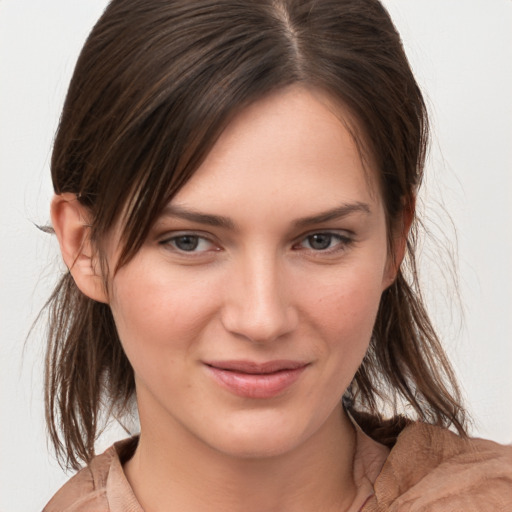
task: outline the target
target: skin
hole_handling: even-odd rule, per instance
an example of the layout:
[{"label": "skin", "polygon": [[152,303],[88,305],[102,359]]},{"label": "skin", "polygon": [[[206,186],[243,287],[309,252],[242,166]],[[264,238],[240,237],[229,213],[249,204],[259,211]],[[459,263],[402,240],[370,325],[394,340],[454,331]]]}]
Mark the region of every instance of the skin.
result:
[{"label": "skin", "polygon": [[[267,510],[348,510],[357,491],[352,474],[355,432],[341,406],[341,398],[367,351],[382,291],[392,283],[400,254],[389,255],[385,215],[373,170],[364,167],[355,143],[341,120],[344,112],[319,91],[293,86],[254,103],[235,117],[191,180],[182,188],[155,225],[142,248],[111,280],[111,294],[105,294],[84,226],[87,213],[69,194],[55,197],[51,214],[65,259],[79,287],[90,297],[110,304],[123,346],[135,372],[141,431],[140,444],[124,470],[144,510]],[[300,362],[305,367],[295,382],[269,398],[242,396],[223,386],[212,375],[206,362],[240,360],[258,363],[280,360]],[[113,269],[118,252],[119,225],[109,240],[108,258]],[[193,220],[191,212],[210,216]],[[332,218],[318,218],[329,211]]]}]

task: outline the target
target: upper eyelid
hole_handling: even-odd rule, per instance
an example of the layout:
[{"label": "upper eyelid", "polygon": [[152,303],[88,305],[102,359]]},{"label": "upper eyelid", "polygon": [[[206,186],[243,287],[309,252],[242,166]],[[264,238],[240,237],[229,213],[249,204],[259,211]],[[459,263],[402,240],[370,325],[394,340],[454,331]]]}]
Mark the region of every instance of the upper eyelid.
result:
[{"label": "upper eyelid", "polygon": [[[222,249],[219,243],[206,236],[200,235],[195,232],[183,231],[174,233],[158,239],[157,244],[172,252],[175,256],[184,257],[188,259],[195,258],[201,259],[214,252],[216,252]],[[208,247],[198,250],[194,249],[189,251],[179,248],[176,243],[176,239],[188,236],[195,237],[202,241],[206,242]]]},{"label": "upper eyelid", "polygon": [[313,230],[310,230],[294,238],[294,243],[295,243],[311,236],[318,234],[323,234],[337,236],[349,239],[353,239],[355,235],[353,231],[345,229],[317,229]]},{"label": "upper eyelid", "polygon": [[207,240],[213,243],[216,243],[216,238],[211,233],[207,233],[199,230],[174,230],[164,232],[156,237],[161,243],[167,241],[184,236],[193,236]]},{"label": "upper eyelid", "polygon": [[[299,238],[294,241],[291,246],[292,251],[299,253],[311,253],[317,256],[324,255],[324,256],[336,254],[346,251],[349,247],[353,245],[355,241],[354,238],[338,233],[330,231],[315,231],[310,234]],[[333,242],[332,246],[324,249],[316,249],[312,247],[304,247],[303,244],[307,242],[308,238],[316,234],[330,235],[335,239],[330,241],[330,245]]]},{"label": "upper eyelid", "polygon": [[[181,230],[174,230],[168,231],[156,236],[158,243],[164,243],[181,236],[195,236],[204,239],[213,244],[218,245],[222,245],[219,239],[211,233],[192,229],[188,230],[185,229]],[[323,234],[341,237],[342,238],[353,240],[356,234],[353,231],[345,229],[313,229],[302,233],[292,239],[291,244],[294,245],[315,234]]]}]

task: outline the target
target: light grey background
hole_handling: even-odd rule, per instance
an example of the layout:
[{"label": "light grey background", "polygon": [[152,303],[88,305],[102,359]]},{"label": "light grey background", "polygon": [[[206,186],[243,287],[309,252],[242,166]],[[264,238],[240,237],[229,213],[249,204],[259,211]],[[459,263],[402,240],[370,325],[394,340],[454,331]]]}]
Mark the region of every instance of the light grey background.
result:
[{"label": "light grey background", "polygon": [[[512,0],[385,0],[403,37],[405,48],[429,103],[433,124],[433,143],[422,200],[436,244],[427,240],[422,256],[427,297],[440,331],[457,370],[476,421],[473,434],[512,443],[512,265],[512,177]],[[67,86],[81,44],[107,2],[99,0],[0,0],[0,273],[0,512],[39,510],[68,476],[63,473],[47,450],[43,417],[42,388],[43,342],[41,327],[35,330],[23,350],[28,331],[61,269],[53,237],[39,232],[33,224],[47,224],[50,195],[49,162],[52,139]],[[449,253],[443,247],[456,248],[454,227],[443,208],[449,211],[458,235],[458,261],[460,281],[460,302],[451,281]],[[99,450],[125,434],[115,428],[99,442]]]}]

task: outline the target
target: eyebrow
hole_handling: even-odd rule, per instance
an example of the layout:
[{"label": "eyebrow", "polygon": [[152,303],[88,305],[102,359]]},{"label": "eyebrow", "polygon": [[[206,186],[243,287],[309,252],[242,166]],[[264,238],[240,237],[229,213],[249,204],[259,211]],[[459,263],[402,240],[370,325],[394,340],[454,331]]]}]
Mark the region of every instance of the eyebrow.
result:
[{"label": "eyebrow", "polygon": [[227,217],[203,213],[192,209],[189,209],[174,205],[167,205],[162,212],[162,216],[174,217],[182,219],[201,224],[233,230],[235,229],[235,224],[231,219]]},{"label": "eyebrow", "polygon": [[[232,230],[236,230],[236,226],[232,219],[224,216],[209,214],[175,205],[167,205],[162,212],[162,216],[178,218],[201,224]],[[355,213],[359,213],[370,214],[371,212],[369,205],[361,202],[342,204],[341,206],[310,216],[299,218],[292,223],[297,228],[303,228],[308,226],[341,219]]]},{"label": "eyebrow", "polygon": [[334,220],[338,220],[355,213],[371,214],[371,210],[368,204],[360,202],[353,203],[343,204],[340,206],[312,216],[305,217],[298,219],[294,222],[295,227],[301,228]]}]

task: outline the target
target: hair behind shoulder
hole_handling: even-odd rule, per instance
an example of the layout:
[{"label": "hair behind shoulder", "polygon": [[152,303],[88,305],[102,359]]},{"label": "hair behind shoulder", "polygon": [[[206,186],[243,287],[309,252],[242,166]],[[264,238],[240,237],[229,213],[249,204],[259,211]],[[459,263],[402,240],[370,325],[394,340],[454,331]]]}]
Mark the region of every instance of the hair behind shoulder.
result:
[{"label": "hair behind shoulder", "polygon": [[[193,174],[232,117],[247,105],[276,89],[298,82],[325,90],[352,114],[347,122],[364,156],[369,154],[377,167],[390,234],[406,208],[412,208],[422,176],[428,139],[428,121],[424,100],[412,74],[399,37],[384,7],[376,0],[113,0],[93,29],[81,53],[68,92],[54,146],[51,165],[55,193],[73,192],[91,213],[90,237],[100,251],[107,231],[121,218],[123,227],[120,267],[129,261],[139,249],[160,211]],[[131,404],[135,389],[133,371],[124,354],[109,307],[83,296],[69,274],[65,274],[48,302],[50,321],[46,366],[46,411],[50,436],[60,458],[73,468],[92,458],[102,410],[120,416]],[[380,403],[396,406],[400,397],[410,404],[416,418],[439,425],[455,427],[461,434],[465,434],[465,415],[452,371],[425,310],[419,289],[415,261],[415,227],[408,240],[407,269],[401,269],[394,284],[383,293],[369,351],[345,397],[354,409],[381,416]]]}]

